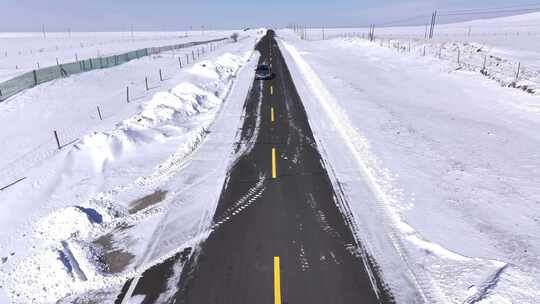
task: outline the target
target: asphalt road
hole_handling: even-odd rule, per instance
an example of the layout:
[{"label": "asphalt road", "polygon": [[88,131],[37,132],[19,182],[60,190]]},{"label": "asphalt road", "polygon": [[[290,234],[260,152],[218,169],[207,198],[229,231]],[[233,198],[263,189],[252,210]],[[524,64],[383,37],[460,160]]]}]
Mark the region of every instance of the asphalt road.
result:
[{"label": "asphalt road", "polygon": [[[214,230],[203,244],[191,254],[184,252],[147,271],[138,282],[134,293],[147,295],[142,303],[155,303],[166,287],[164,280],[171,276],[173,264],[181,262],[184,267],[180,280],[172,285],[177,290],[164,302],[171,303],[269,304],[326,303],[390,303],[393,299],[375,274],[370,277],[366,270],[373,266],[363,263],[347,220],[338,209],[338,200],[318,150],[303,107],[272,31],[256,46],[262,55],[260,61],[270,63],[275,76],[272,80],[256,80],[246,101],[244,122],[239,143],[236,149],[243,153],[232,168],[222,192],[214,220]],[[380,291],[376,294],[373,285]]]}]

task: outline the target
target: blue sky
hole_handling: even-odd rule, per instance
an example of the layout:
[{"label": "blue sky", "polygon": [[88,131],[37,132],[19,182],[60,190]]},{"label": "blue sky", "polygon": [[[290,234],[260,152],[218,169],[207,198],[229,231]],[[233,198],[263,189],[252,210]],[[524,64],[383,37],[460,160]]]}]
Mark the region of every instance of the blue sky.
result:
[{"label": "blue sky", "polygon": [[[535,2],[523,0],[504,1],[500,0],[437,0],[433,1],[415,0],[385,0],[381,1],[373,0],[360,1],[346,0],[255,1],[239,0],[232,1],[202,0],[73,0],[2,0],[0,26],[0,31],[39,31],[43,23],[48,31],[66,31],[68,27],[73,31],[98,31],[129,30],[131,24],[138,30],[179,30],[188,29],[192,26],[199,29],[202,25],[212,28],[224,28],[253,26],[282,26],[290,23],[332,26],[363,25],[373,23],[380,24],[419,15],[427,17],[419,17],[409,22],[423,23],[423,19],[428,18],[434,9],[447,10],[471,8],[485,8],[502,7],[529,4],[534,7]],[[470,19],[478,16],[466,15],[452,18]]]}]

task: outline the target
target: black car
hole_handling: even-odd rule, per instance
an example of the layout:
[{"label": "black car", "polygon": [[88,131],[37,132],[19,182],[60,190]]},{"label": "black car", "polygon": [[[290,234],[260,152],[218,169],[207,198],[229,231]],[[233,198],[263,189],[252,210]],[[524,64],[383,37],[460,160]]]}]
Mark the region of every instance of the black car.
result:
[{"label": "black car", "polygon": [[273,76],[273,74],[270,69],[268,65],[264,64],[260,64],[257,68],[255,74],[255,78],[258,80],[267,80],[272,78]]}]

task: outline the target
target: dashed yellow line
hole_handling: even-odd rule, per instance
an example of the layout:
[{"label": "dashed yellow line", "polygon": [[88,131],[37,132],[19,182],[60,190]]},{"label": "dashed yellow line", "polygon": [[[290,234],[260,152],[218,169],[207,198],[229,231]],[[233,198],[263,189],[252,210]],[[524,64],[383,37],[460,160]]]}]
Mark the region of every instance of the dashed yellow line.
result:
[{"label": "dashed yellow line", "polygon": [[271,107],[271,121],[272,123],[275,122],[275,111],[273,107]]},{"label": "dashed yellow line", "polygon": [[277,304],[281,304],[281,294],[280,273],[280,257],[275,255],[274,260],[274,303]]},{"label": "dashed yellow line", "polygon": [[274,86],[270,85],[270,94],[273,95],[273,87]]},{"label": "dashed yellow line", "polygon": [[274,148],[272,148],[272,178],[275,179],[277,178],[277,172],[276,155],[276,149]]}]

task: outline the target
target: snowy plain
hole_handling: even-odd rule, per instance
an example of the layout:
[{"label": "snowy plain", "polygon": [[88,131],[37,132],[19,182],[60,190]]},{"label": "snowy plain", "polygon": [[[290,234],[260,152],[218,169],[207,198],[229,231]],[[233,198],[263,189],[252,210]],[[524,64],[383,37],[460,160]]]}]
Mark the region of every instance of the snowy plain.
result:
[{"label": "snowy plain", "polygon": [[154,47],[177,44],[188,42],[209,40],[219,38],[229,37],[234,31],[227,31],[222,31],[148,32],[102,32],[64,32],[46,33],[45,37],[40,33],[0,33],[0,81],[4,81],[34,69],[57,65],[57,58],[59,63],[63,64],[85,59],[118,54],[143,48]]},{"label": "snowy plain", "polygon": [[[540,38],[540,12],[528,14],[455,23],[437,24],[434,30],[433,39],[425,39],[426,27],[422,26],[375,27],[375,41],[382,46],[395,49],[404,54],[412,53],[419,55],[444,59],[452,63],[455,67],[475,71],[484,71],[486,75],[505,85],[510,85],[520,87],[525,90],[531,88],[534,92],[539,92],[540,74]],[[368,38],[369,28],[311,28],[297,31],[307,40],[320,40],[338,37],[346,37],[357,40]]]},{"label": "snowy plain", "polygon": [[[39,132],[57,128],[75,139],[59,152],[41,154],[23,160],[26,180],[0,192],[0,221],[3,227],[0,238],[0,303],[69,303],[77,298],[87,296],[96,300],[91,291],[101,289],[99,303],[113,302],[126,279],[135,276],[150,266],[202,240],[208,232],[210,222],[225,175],[232,146],[257,57],[253,50],[256,42],[264,34],[265,30],[254,30],[242,33],[238,42],[226,41],[211,51],[207,48],[203,57],[179,67],[178,58],[191,53],[192,49],[183,49],[133,61],[110,69],[92,71],[38,86],[12,98],[0,105],[0,114],[9,122],[1,139],[16,146],[18,151],[30,149],[40,137]],[[125,88],[132,85],[130,104],[126,102]],[[151,75],[149,92],[144,89],[144,77]],[[17,153],[4,149],[5,158],[10,159]],[[96,109],[98,105],[102,108],[103,120],[99,120]],[[157,70],[162,68],[164,80],[160,82]],[[236,85],[237,77],[242,84]]]},{"label": "snowy plain", "polygon": [[[540,224],[540,102],[539,96],[506,86],[478,72],[468,71],[437,57],[399,51],[363,39],[339,37],[326,40],[303,40],[291,30],[278,31],[281,46],[320,146],[336,182],[343,188],[355,218],[361,243],[380,268],[383,278],[401,303],[538,303],[540,299],[540,239],[538,235]],[[516,17],[517,19],[540,20],[540,14]]]},{"label": "snowy plain", "polygon": [[[513,52],[522,51],[529,51],[537,54],[540,43],[535,37],[540,36],[540,12],[526,14],[488,19],[482,19],[456,23],[437,23],[434,30],[433,40],[445,42],[450,41],[470,42],[483,43],[504,48]],[[401,39],[405,40],[412,39],[424,39],[426,32],[425,26],[380,26],[376,25],[374,33],[376,37]],[[354,27],[343,27],[341,28],[313,28],[306,29],[305,34],[307,40],[321,40],[324,32],[326,38],[342,37],[344,35],[350,35],[354,33],[366,37],[370,28]],[[429,18],[428,16],[425,23],[429,23]]]}]

